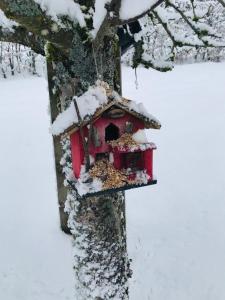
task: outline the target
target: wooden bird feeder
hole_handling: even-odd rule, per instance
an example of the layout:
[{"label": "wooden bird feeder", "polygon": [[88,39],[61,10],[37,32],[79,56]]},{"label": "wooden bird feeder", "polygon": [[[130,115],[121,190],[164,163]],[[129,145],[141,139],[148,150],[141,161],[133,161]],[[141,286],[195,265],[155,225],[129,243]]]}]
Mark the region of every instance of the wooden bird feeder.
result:
[{"label": "wooden bird feeder", "polygon": [[[144,133],[144,129],[160,129],[161,126],[158,120],[146,112],[141,104],[137,104],[133,101],[121,97],[116,93],[110,89],[108,85],[101,83],[102,92],[105,89],[106,98],[103,104],[96,108],[93,113],[86,116],[78,111],[81,101],[76,100],[74,104],[76,116],[74,117],[75,121],[72,125],[66,127],[59,133],[70,137],[72,158],[72,165],[74,176],[74,181],[69,183],[78,190],[86,190],[86,193],[80,192],[81,196],[99,195],[103,193],[107,193],[156,184],[157,180],[153,176],[153,152],[156,148],[155,144],[148,142]],[[83,183],[82,189],[80,188]]]}]

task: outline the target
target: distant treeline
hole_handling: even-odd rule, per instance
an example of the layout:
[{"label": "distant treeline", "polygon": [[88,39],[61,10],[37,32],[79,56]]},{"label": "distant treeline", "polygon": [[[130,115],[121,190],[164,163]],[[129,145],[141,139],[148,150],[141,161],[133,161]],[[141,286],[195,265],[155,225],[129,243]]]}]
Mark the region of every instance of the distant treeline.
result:
[{"label": "distant treeline", "polygon": [[42,56],[37,54],[28,48],[21,45],[12,43],[0,42],[0,77],[5,78],[19,74],[29,74],[42,76],[45,71],[45,62]]}]

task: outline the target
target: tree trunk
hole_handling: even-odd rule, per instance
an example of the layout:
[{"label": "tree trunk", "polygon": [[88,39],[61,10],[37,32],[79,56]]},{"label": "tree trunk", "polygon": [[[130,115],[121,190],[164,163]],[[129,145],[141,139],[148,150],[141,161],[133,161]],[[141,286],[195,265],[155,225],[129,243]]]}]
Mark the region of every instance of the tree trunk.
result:
[{"label": "tree trunk", "polygon": [[[65,211],[65,203],[67,196],[68,190],[64,183],[65,177],[63,173],[63,169],[60,163],[63,156],[63,150],[60,137],[54,135],[53,139],[54,153],[55,163],[55,167],[57,186],[58,201],[59,209],[60,224],[61,228],[64,232],[69,234],[70,230],[67,225],[68,219],[68,215]],[[48,83],[49,85],[50,107],[51,111],[51,121],[54,122],[54,121],[61,110],[59,95],[55,91],[55,81],[56,75],[53,67],[54,63],[48,59],[47,60]]]},{"label": "tree trunk", "polygon": [[[114,193],[99,197],[80,198],[76,191],[64,186],[64,180],[70,176],[71,171],[71,162],[70,143],[68,139],[61,141],[58,137],[54,137],[54,146],[56,170],[61,227],[66,233],[70,230],[74,239],[74,267],[76,278],[76,300],[86,300],[91,299],[95,300],[120,299],[128,299],[128,277],[130,277],[129,261],[127,256],[126,237],[125,204],[124,192]],[[98,72],[101,75],[103,80],[107,82],[117,91],[121,92],[120,77],[120,59],[119,42],[115,34],[109,37],[104,38],[101,47],[96,51],[93,50],[92,45],[83,43],[76,33],[73,40],[73,49],[67,49],[66,54],[49,43],[45,46],[47,60],[50,100],[52,121],[54,121],[58,113],[66,108],[71,101],[74,91],[76,95],[80,95],[91,85],[96,81]],[[66,205],[66,210],[69,215],[68,224],[69,230],[66,223],[67,221],[67,216],[64,211]]]}]

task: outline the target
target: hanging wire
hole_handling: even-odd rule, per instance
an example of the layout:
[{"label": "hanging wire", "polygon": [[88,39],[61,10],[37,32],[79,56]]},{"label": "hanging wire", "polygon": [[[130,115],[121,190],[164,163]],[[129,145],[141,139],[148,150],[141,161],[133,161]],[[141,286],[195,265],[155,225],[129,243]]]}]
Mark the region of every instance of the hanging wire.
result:
[{"label": "hanging wire", "polygon": [[99,72],[97,63],[96,54],[95,52],[93,43],[92,42],[92,46],[94,61],[96,70],[97,78],[97,79],[101,79],[101,76]]},{"label": "hanging wire", "polygon": [[103,55],[101,50],[100,58],[100,62],[101,72],[101,76],[100,74],[102,81],[103,79]]},{"label": "hanging wire", "polygon": [[135,68],[135,85],[137,90],[139,86],[138,83],[137,70],[137,68]]}]

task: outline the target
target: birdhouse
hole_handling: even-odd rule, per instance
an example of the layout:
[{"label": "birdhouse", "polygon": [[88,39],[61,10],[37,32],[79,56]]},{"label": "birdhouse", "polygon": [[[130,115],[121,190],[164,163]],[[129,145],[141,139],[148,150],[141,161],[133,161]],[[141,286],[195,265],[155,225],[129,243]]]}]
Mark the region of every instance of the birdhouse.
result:
[{"label": "birdhouse", "polygon": [[74,178],[71,183],[81,196],[86,196],[123,190],[149,185],[156,184],[157,182],[153,175],[153,153],[156,148],[155,144],[147,140],[145,129],[160,129],[161,126],[158,120],[148,113],[142,104],[121,97],[104,82],[98,81],[95,86],[90,87],[88,91],[78,98],[74,98],[74,100],[67,109],[58,116],[52,127],[53,134],[58,135],[67,135],[70,139],[71,144],[72,164]]}]

